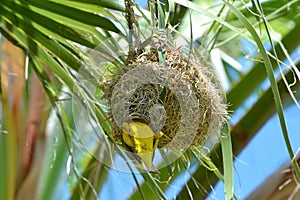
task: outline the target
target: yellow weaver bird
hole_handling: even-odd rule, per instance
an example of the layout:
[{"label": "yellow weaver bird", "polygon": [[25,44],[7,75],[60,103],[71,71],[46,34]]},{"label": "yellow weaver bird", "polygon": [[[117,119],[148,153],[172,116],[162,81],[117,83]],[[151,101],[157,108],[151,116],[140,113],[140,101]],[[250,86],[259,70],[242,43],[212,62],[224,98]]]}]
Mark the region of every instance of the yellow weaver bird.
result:
[{"label": "yellow weaver bird", "polygon": [[162,132],[155,134],[149,126],[145,123],[135,120],[134,120],[130,122],[124,122],[123,125],[122,137],[123,141],[131,152],[136,153],[138,158],[137,160],[141,163],[148,169],[153,169],[152,161],[154,156],[154,153],[156,149],[158,144],[159,138],[161,138],[163,134]]}]

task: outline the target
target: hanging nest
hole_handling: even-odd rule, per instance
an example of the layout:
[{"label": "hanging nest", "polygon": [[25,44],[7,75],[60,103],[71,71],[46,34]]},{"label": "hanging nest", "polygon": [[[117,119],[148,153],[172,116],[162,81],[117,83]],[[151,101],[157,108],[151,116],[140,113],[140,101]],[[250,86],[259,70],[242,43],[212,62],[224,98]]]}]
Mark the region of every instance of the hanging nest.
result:
[{"label": "hanging nest", "polygon": [[202,145],[209,135],[218,135],[222,126],[227,120],[226,104],[224,102],[224,95],[219,82],[213,73],[208,67],[201,65],[197,59],[192,55],[188,55],[180,48],[175,49],[168,43],[164,42],[163,46],[164,48],[165,61],[161,63],[158,52],[163,48],[154,41],[149,49],[129,60],[122,69],[118,69],[114,76],[102,83],[102,88],[104,92],[104,96],[109,106],[113,124],[113,134],[116,141],[121,141],[121,131],[123,121],[136,120],[142,121],[148,124],[154,133],[162,132],[163,136],[159,139],[158,148],[186,148],[192,145]]}]

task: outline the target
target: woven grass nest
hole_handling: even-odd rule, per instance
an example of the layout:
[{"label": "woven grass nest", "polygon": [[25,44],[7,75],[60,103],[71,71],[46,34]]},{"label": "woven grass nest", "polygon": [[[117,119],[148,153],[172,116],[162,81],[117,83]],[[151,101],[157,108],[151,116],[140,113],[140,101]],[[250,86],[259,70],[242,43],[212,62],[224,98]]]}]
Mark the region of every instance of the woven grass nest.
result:
[{"label": "woven grass nest", "polygon": [[188,55],[180,48],[175,48],[170,45],[164,45],[165,62],[160,62],[158,51],[162,48],[152,45],[150,49],[146,50],[131,60],[123,67],[117,70],[113,76],[102,84],[102,88],[104,92],[104,96],[109,106],[113,124],[113,135],[116,141],[121,141],[122,122],[130,120],[137,120],[142,121],[148,124],[155,134],[160,131],[164,134],[159,140],[158,148],[186,148],[192,145],[202,145],[207,137],[212,134],[217,135],[220,129],[227,119],[227,114],[226,105],[224,102],[224,94],[216,77],[210,69],[200,64],[198,60],[192,55]]}]

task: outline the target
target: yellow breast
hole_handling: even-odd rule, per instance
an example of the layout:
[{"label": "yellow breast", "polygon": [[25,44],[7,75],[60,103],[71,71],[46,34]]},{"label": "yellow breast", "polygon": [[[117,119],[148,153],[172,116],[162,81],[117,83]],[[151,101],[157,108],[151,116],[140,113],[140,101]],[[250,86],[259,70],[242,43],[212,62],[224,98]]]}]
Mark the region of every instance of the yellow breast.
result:
[{"label": "yellow breast", "polygon": [[137,155],[141,160],[148,168],[152,168],[152,162],[154,154],[154,152],[157,147],[158,141],[162,134],[161,132],[157,134],[153,133],[152,129],[145,123],[138,121],[132,121],[128,123],[123,123],[123,127],[122,136],[123,142],[129,147],[130,151],[137,154]]}]

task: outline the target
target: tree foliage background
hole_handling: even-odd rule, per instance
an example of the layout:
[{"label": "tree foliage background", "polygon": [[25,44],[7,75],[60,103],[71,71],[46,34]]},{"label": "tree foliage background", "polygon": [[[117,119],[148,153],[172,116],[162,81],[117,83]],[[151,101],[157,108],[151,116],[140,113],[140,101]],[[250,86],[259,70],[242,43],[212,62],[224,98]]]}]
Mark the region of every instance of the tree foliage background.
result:
[{"label": "tree foliage background", "polygon": [[[121,194],[122,198],[139,199],[166,199],[174,196],[178,199],[205,199],[218,181],[224,181],[227,192],[234,188],[230,173],[222,177],[223,165],[231,160],[230,156],[222,154],[220,141],[216,144],[208,155],[198,156],[189,150],[170,167],[160,169],[158,175],[148,173],[140,174],[116,172],[103,164],[86,152],[87,146],[80,146],[81,133],[77,132],[72,107],[72,96],[78,95],[78,81],[76,75],[82,64],[88,57],[88,51],[100,45],[110,45],[118,49],[114,35],[127,39],[128,29],[124,15],[125,7],[123,1],[65,0],[30,1],[20,0],[9,1],[1,0],[0,5],[1,60],[1,114],[0,155],[1,159],[0,170],[0,199],[95,199],[103,197],[109,193],[107,183],[114,179],[114,188],[129,188]],[[285,167],[290,169],[289,184],[279,191],[279,187],[286,182],[271,181],[273,190],[261,198],[270,199],[270,195],[294,198],[299,194],[300,175],[295,150],[291,146],[284,116],[284,108],[295,104],[299,107],[299,83],[300,5],[299,0],[283,1],[271,0],[227,1],[211,0],[199,1],[173,0],[165,1],[157,1],[166,15],[166,22],[180,33],[193,40],[193,44],[210,56],[214,69],[226,90],[229,111],[234,119],[229,122],[232,145],[224,149],[229,152],[232,147],[234,156],[239,154],[274,113],[278,113],[285,144],[291,159],[291,165]],[[110,133],[110,124],[105,121],[105,105],[98,104],[93,114],[104,132]],[[138,23],[150,26],[151,16],[149,10],[135,5],[134,9]],[[86,105],[93,105],[93,99],[85,98]],[[230,194],[226,193],[223,198],[230,198]],[[257,195],[261,194],[258,189]]]}]

